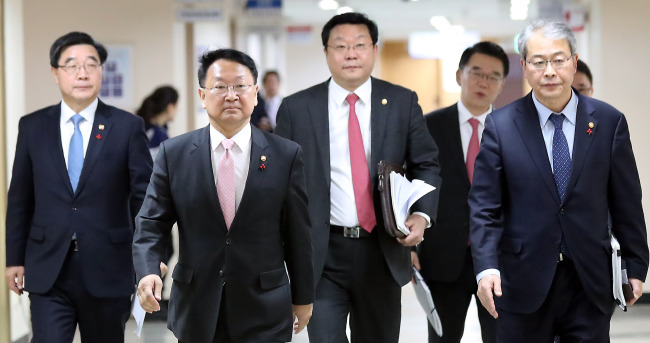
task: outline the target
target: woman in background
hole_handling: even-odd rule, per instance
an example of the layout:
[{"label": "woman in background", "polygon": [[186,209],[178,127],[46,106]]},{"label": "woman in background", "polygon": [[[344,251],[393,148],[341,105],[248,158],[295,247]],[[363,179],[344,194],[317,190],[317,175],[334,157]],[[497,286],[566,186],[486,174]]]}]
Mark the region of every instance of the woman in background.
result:
[{"label": "woman in background", "polygon": [[160,143],[169,138],[167,131],[167,123],[173,120],[176,114],[177,110],[178,93],[172,86],[160,86],[152,94],[145,98],[141,106],[137,111],[137,115],[141,116],[144,119],[146,132],[149,142],[150,151],[154,160],[158,151]]}]

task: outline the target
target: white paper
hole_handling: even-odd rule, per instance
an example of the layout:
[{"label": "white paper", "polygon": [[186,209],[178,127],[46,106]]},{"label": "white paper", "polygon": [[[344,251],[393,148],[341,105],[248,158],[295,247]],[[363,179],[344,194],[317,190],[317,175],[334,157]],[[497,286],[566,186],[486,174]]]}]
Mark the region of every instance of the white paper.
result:
[{"label": "white paper", "polygon": [[137,290],[136,293],[134,297],[133,298],[132,310],[132,314],[134,318],[137,325],[136,330],[133,332],[140,338],[144,320],[146,314],[145,310],[141,307],[138,296],[137,295]]},{"label": "white paper", "polygon": [[417,269],[413,268],[415,281],[414,288],[418,301],[427,315],[427,318],[438,335],[438,336],[442,337],[443,333],[442,325],[438,314],[436,309],[429,289]]},{"label": "white paper", "polygon": [[410,234],[410,231],[404,224],[409,215],[411,206],[423,196],[432,191],[436,188],[419,179],[414,179],[410,181],[404,176],[395,172],[391,172],[390,178],[392,205],[397,227],[400,231],[406,235]]},{"label": "white paper", "polygon": [[623,279],[621,263],[620,244],[614,235],[610,231],[611,237],[610,241],[612,249],[612,289],[613,295],[619,306],[622,310],[626,311],[626,303],[622,288],[622,283]]}]

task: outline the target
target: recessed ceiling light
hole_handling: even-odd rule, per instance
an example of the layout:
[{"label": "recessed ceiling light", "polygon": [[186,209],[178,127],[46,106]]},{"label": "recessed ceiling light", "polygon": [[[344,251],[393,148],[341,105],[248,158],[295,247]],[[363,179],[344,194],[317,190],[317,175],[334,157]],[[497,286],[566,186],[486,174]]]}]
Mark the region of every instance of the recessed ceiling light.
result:
[{"label": "recessed ceiling light", "polygon": [[323,10],[336,10],[339,6],[338,2],[335,0],[320,0],[318,4],[319,8]]}]

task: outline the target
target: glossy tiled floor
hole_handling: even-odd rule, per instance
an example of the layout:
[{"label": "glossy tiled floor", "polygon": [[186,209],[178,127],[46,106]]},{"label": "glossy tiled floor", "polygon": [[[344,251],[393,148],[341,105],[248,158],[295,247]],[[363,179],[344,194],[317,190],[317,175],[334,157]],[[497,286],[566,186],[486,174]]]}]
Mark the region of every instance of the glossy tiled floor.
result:
[{"label": "glossy tiled floor", "polygon": [[[630,308],[626,314],[617,308],[612,322],[611,343],[650,343],[650,304],[642,304]],[[422,311],[418,304],[412,286],[408,285],[403,288],[403,310],[400,343],[412,343],[427,342],[427,335],[426,320]],[[177,342],[173,335],[167,330],[165,322],[151,321],[145,322],[142,335],[140,339],[133,333],[135,329],[135,324],[131,319],[127,324],[126,343],[173,343]],[[470,343],[481,342],[479,325],[476,315],[476,306],[471,303],[466,326],[466,331],[461,343]],[[309,343],[306,331],[294,337],[293,342],[300,343]],[[81,342],[77,337],[75,343]]]}]

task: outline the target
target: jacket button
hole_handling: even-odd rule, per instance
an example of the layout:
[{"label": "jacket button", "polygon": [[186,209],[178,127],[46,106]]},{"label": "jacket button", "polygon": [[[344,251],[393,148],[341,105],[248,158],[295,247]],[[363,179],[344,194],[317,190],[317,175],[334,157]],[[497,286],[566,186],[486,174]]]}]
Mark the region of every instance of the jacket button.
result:
[{"label": "jacket button", "polygon": [[219,276],[222,277],[223,277],[224,273],[223,270],[220,270],[219,272]]},{"label": "jacket button", "polygon": [[563,208],[561,209],[560,210],[560,214],[565,215],[567,211]]},{"label": "jacket button", "polygon": [[72,207],[73,212],[74,211],[77,211],[77,207]]},{"label": "jacket button", "polygon": [[226,244],[228,245],[232,244],[232,240],[229,238],[226,239]]}]

